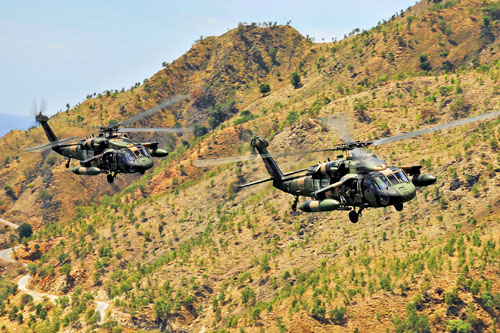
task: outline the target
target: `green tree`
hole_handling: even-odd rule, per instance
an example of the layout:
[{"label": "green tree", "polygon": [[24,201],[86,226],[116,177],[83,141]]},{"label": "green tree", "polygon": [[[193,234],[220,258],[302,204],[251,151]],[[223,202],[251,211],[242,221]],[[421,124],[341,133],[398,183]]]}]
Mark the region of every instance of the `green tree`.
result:
[{"label": "green tree", "polygon": [[15,193],[13,189],[10,185],[6,183],[4,186],[4,190],[7,195],[14,199],[16,199]]},{"label": "green tree", "polygon": [[448,320],[446,323],[446,328],[449,332],[458,333],[467,333],[471,331],[471,324],[463,321],[464,320],[458,319],[454,319],[452,320]]},{"label": "green tree", "polygon": [[260,85],[259,88],[261,94],[264,95],[270,92],[271,90],[270,85],[266,83],[264,83]]},{"label": "green tree", "polygon": [[29,238],[33,233],[32,227],[31,225],[27,223],[23,223],[17,230],[18,230],[19,237],[20,239],[25,238]]},{"label": "green tree", "polygon": [[60,269],[60,272],[65,275],[69,275],[71,270],[71,264],[69,263],[65,263],[67,264],[62,265]]},{"label": "green tree", "polygon": [[294,88],[299,88],[301,84],[301,82],[300,75],[296,71],[291,74],[291,84],[292,84]]},{"label": "green tree", "polygon": [[425,54],[420,54],[419,58],[420,60],[420,68],[425,71],[428,71],[432,69],[429,62],[428,61],[428,56]]},{"label": "green tree", "polygon": [[194,133],[195,137],[200,137],[208,133],[208,129],[204,126],[196,124],[194,127]]}]

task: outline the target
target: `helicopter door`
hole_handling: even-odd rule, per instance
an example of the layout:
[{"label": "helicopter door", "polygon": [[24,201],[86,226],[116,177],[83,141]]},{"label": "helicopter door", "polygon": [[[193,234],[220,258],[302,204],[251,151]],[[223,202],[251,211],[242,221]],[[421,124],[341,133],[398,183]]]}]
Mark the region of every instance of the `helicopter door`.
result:
[{"label": "helicopter door", "polygon": [[361,204],[362,202],[360,186],[360,181],[359,179],[355,179],[352,183],[352,198],[353,202],[357,204]]},{"label": "helicopter door", "polygon": [[366,201],[368,201],[372,206],[376,207],[377,205],[376,194],[375,196],[373,180],[371,178],[365,177],[362,182],[362,194]]},{"label": "helicopter door", "polygon": [[110,170],[114,170],[112,171],[118,170],[117,159],[117,154],[113,154],[115,153],[111,154],[110,159],[109,157],[110,163]]},{"label": "helicopter door", "polygon": [[321,180],[319,179],[314,179],[313,181],[314,191],[316,191],[320,189],[321,187]]}]

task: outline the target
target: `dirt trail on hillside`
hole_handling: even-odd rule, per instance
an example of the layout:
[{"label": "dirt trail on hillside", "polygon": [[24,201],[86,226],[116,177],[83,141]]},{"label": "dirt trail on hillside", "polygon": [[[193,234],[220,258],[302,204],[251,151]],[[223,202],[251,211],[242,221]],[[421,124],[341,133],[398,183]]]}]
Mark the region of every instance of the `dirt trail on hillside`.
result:
[{"label": "dirt trail on hillside", "polygon": [[[39,301],[46,297],[55,303],[56,299],[62,296],[50,294],[42,293],[26,288],[32,275],[28,274],[21,277],[17,283],[18,285],[18,289],[32,296],[34,301]],[[16,250],[18,249],[23,245],[18,245],[1,251],[0,252],[0,258],[5,261],[13,263],[20,263],[9,256]],[[98,324],[103,324],[105,316],[105,312],[109,305],[109,303],[103,301],[99,301],[95,300],[96,306],[96,311],[98,311],[100,315],[100,320],[99,318]],[[16,229],[19,227],[15,224],[0,218],[0,222],[13,228]],[[21,263],[24,266],[27,267],[27,264]]]}]

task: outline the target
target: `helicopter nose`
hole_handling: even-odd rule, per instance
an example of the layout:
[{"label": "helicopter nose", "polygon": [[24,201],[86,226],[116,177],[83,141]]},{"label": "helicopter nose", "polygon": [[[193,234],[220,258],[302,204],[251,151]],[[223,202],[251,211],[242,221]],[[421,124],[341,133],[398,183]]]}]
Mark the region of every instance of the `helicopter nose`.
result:
[{"label": "helicopter nose", "polygon": [[140,159],[140,163],[143,169],[146,170],[150,169],[153,166],[154,162],[152,158],[148,157],[144,157]]},{"label": "helicopter nose", "polygon": [[401,183],[392,186],[388,188],[388,193],[390,200],[390,205],[399,204],[412,200],[416,195],[416,191],[415,186],[411,183]]}]

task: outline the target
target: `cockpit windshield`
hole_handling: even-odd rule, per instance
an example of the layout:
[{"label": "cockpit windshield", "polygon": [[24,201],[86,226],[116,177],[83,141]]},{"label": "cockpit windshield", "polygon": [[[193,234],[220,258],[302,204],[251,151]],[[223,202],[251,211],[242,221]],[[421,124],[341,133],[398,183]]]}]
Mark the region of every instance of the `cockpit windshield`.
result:
[{"label": "cockpit windshield", "polygon": [[391,185],[395,185],[399,183],[400,181],[393,175],[395,174],[388,174],[387,176],[390,181],[393,184]]},{"label": "cockpit windshield", "polygon": [[407,176],[402,170],[398,170],[400,171],[395,172],[396,177],[402,181],[403,182],[410,182],[409,178]]},{"label": "cockpit windshield", "polygon": [[137,146],[136,145],[137,149],[134,149],[134,154],[135,154],[137,158],[148,157],[150,157],[150,155],[147,151],[143,146]]},{"label": "cockpit windshield", "polygon": [[148,151],[143,147],[140,147],[140,150],[143,156],[148,157],[150,157],[150,155]]}]

